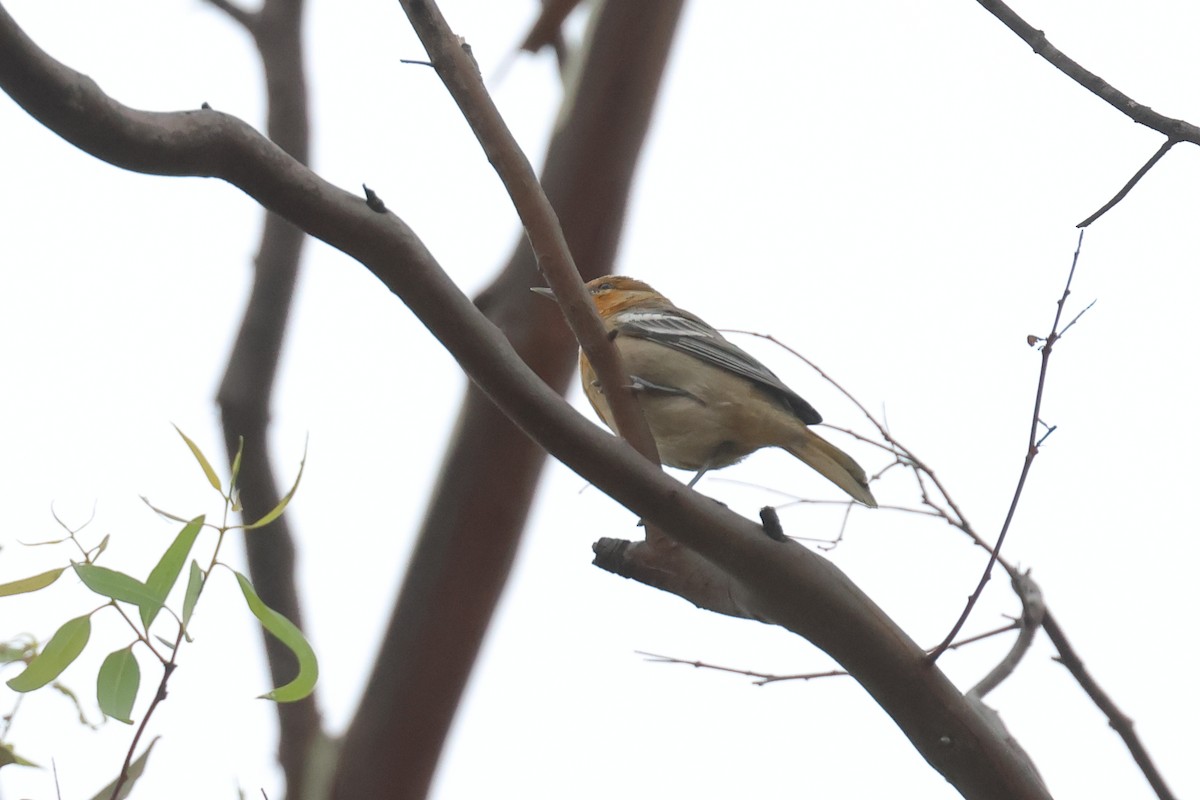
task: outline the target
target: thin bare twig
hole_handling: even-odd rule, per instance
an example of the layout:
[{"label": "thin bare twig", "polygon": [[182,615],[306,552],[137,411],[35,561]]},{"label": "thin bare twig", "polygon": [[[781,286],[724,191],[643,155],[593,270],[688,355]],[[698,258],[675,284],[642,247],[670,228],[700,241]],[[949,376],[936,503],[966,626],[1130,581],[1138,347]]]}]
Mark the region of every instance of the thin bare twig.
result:
[{"label": "thin bare twig", "polygon": [[1058,339],[1061,340],[1068,330],[1078,322],[1081,317],[1095,305],[1097,301],[1093,300],[1072,319],[1063,329],[1059,334]]},{"label": "thin bare twig", "polygon": [[1013,589],[1022,602],[1022,617],[1019,624],[1020,632],[1006,656],[982,679],[966,694],[980,700],[1011,675],[1030,647],[1038,629],[1040,629],[1046,613],[1046,607],[1040,589],[1027,571],[1012,578]]},{"label": "thin bare twig", "polygon": [[955,650],[968,645],[991,638],[1010,631],[1019,629],[1021,625],[1020,621],[1014,620],[1005,625],[996,628],[967,638],[956,641],[947,648],[949,650]]},{"label": "thin bare twig", "polygon": [[1174,800],[1175,796],[1169,788],[1134,729],[1134,722],[1121,711],[1090,674],[1051,613],[1047,611],[1043,620],[1043,627],[1059,654],[1057,660],[1070,671],[1074,678],[1108,719],[1110,725],[1121,738],[1151,786],[1159,800]]},{"label": "thin bare twig", "polygon": [[1086,228],[1121,201],[1148,172],[1179,140],[1168,138],[1159,149],[1111,199],[1097,211],[1075,227]]},{"label": "thin bare twig", "polygon": [[[1038,432],[1041,421],[1041,408],[1050,358],[1054,345],[1060,336],[1058,328],[1078,262],[1085,229],[1080,229],[1077,245],[1063,292],[1057,303],[1057,307],[1050,333],[1046,336],[1041,355],[1041,365],[1038,379],[1026,454],[1019,477],[1007,514],[978,585],[972,593],[958,619],[942,643],[929,657],[932,663],[940,656],[959,633],[990,580],[992,571],[999,558],[999,554],[1012,522],[1034,459],[1038,453]],[[1008,572],[1013,576],[1013,571],[1009,567]]]},{"label": "thin bare twig", "polygon": [[754,685],[762,686],[771,683],[798,680],[810,680],[829,677],[842,677],[850,674],[843,670],[832,670],[820,672],[785,675],[777,675],[755,671],[712,664],[697,660],[688,660],[636,650],[636,654],[643,656],[649,661],[656,663],[677,664],[691,666],[698,669],[706,669],[740,675],[755,678]]}]

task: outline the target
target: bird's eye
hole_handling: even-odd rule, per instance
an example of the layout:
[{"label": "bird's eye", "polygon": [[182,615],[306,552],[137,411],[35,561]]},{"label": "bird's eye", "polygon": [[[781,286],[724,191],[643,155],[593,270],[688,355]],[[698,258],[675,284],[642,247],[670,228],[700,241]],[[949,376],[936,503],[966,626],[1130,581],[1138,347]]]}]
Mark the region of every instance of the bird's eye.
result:
[{"label": "bird's eye", "polygon": [[599,290],[610,290],[613,288],[613,284],[609,282],[601,283],[597,288]]}]

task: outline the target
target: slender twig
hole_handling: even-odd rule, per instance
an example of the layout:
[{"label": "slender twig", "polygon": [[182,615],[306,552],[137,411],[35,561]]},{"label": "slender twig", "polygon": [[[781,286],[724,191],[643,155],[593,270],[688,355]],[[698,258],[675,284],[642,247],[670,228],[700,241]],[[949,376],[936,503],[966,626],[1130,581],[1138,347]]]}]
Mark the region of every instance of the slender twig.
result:
[{"label": "slender twig", "polygon": [[1110,725],[1119,735],[1160,800],[1174,800],[1175,796],[1169,788],[1134,729],[1134,722],[1119,709],[1110,697],[1101,688],[1090,674],[1051,613],[1047,611],[1043,620],[1043,627],[1059,654],[1056,660],[1069,670],[1074,678],[1108,719]]},{"label": "slender twig", "polygon": [[1014,577],[1012,581],[1014,590],[1022,602],[1022,617],[1019,624],[1020,632],[1006,656],[982,679],[966,694],[980,700],[1011,675],[1028,651],[1037,632],[1041,628],[1046,612],[1046,607],[1040,589],[1032,579],[1027,570]]},{"label": "slender twig", "polygon": [[712,664],[696,660],[687,660],[641,651],[634,651],[639,655],[644,656],[646,660],[656,663],[661,663],[685,665],[695,668],[730,673],[755,678],[754,684],[761,686],[769,683],[798,680],[809,680],[830,677],[841,677],[849,674],[843,670],[832,670],[820,672],[786,675],[777,675],[755,671]]},{"label": "slender twig", "polygon": [[113,786],[110,800],[116,800],[121,797],[121,791],[128,780],[130,767],[133,761],[136,748],[142,737],[152,716],[160,703],[166,699],[168,682],[176,667],[172,657],[172,661],[164,665],[163,674],[153,699],[142,719],[128,750],[119,775]]},{"label": "slender twig", "polygon": [[1148,172],[1179,140],[1168,138],[1159,149],[1109,201],[1097,211],[1075,227],[1086,228],[1121,201]]},{"label": "slender twig", "polygon": [[931,662],[936,661],[958,634],[980,597],[991,576],[991,572],[999,558],[999,554],[1012,522],[1034,459],[1038,453],[1038,432],[1049,361],[1054,345],[1060,336],[1058,328],[1078,262],[1085,230],[1081,228],[1064,291],[1057,302],[1057,307],[1050,332],[1045,338],[1041,353],[1041,362],[1026,453],[1016,487],[1008,511],[985,568],[976,588],[972,593],[958,619],[942,643],[929,657]]},{"label": "slender twig", "polygon": [[1010,631],[1019,629],[1021,625],[1020,621],[1014,620],[1005,625],[996,628],[967,638],[956,641],[947,648],[949,650],[955,650],[970,644],[985,640]]},{"label": "slender twig", "polygon": [[1065,326],[1061,332],[1059,332],[1058,339],[1061,340],[1069,329],[1077,323],[1081,317],[1095,305],[1097,301],[1094,300],[1083,309]]}]

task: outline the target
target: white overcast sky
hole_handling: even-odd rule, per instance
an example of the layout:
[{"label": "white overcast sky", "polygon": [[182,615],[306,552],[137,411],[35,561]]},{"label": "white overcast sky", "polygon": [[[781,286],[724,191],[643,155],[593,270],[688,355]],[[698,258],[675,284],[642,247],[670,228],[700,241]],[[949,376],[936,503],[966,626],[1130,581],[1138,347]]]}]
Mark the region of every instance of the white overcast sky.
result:
[{"label": "white overcast sky", "polygon": [[[638,178],[619,265],[719,326],[774,333],[830,371],[939,474],[976,528],[990,537],[1000,528],[1023,459],[1039,359],[1025,336],[1047,332],[1074,250],[1077,223],[1106,201],[1162,142],[1059,74],[974,2],[696,3],[688,8]],[[1,582],[41,571],[67,555],[16,543],[57,537],[50,506],[74,525],[97,513],[85,536],[113,535],[108,565],[144,574],[171,531],[140,505],[140,493],[188,517],[217,507],[168,423],[175,422],[220,457],[214,393],[244,299],[262,213],[224,183],[131,175],[75,151],[0,97],[0,366]],[[957,797],[858,686],[845,679],[755,687],[739,676],[643,663],[635,649],[773,673],[825,670],[829,659],[782,630],[716,616],[589,566],[593,539],[638,536],[632,515],[554,464],[437,779],[434,797]],[[1180,145],[1087,236],[1067,316],[1097,301],[1055,350],[1042,416],[1056,428],[1036,462],[1005,555],[1034,570],[1049,604],[1096,677],[1131,717],[1178,796],[1200,793],[1196,759],[1195,624],[1197,387],[1195,373],[1200,152]],[[462,374],[410,313],[358,264],[318,243],[309,245],[274,411],[274,455],[286,475],[310,439],[308,468],[294,509],[310,633],[322,662],[321,709],[339,732],[355,708],[464,385]],[[413,227],[466,292],[485,286],[519,232],[494,174],[432,71],[397,61],[423,55],[397,4],[312,1],[307,24],[316,170],[349,191],[366,182]],[[246,36],[199,0],[7,0],[6,7],[41,45],[128,105],[164,111],[210,105],[258,124],[263,116],[260,69]],[[136,797],[280,796],[273,722],[257,633],[228,579],[207,598],[153,731],[163,737]],[[1183,0],[1101,3],[1057,0],[1016,6],[1060,48],[1134,98],[1169,115],[1200,123],[1200,10]],[[939,641],[977,580],[983,554],[948,526],[895,512],[858,510],[832,558],[921,644]],[[1059,797],[1151,797],[1126,750],[1040,638],[1018,673],[989,698]],[[132,732],[122,724],[81,730],[63,699],[45,692],[26,699],[10,734],[21,754],[57,769],[64,798],[88,797],[114,775]],[[771,451],[703,481],[699,487],[748,515],[786,493],[829,498],[836,492],[788,456]],[[551,56],[520,57],[493,91],[532,160],[539,163],[560,93]],[[445,2],[447,16],[493,76],[534,16],[537,2]],[[64,583],[48,593],[0,601],[0,637],[48,633],[95,602]],[[852,406],[784,351],[744,341],[835,424],[868,430]],[[90,678],[101,657],[126,642],[119,625],[98,619],[92,649],[64,676],[96,718]],[[965,690],[1002,655],[1007,639],[949,654],[941,664]],[[50,770],[0,771],[3,797],[54,797]],[[833,536],[840,515],[817,506],[783,508],[788,532]],[[1019,609],[1001,581],[994,581],[967,628],[983,632]],[[919,501],[909,476],[893,470],[876,488],[881,503],[913,506]],[[873,472],[887,463],[865,446],[836,437]]]}]

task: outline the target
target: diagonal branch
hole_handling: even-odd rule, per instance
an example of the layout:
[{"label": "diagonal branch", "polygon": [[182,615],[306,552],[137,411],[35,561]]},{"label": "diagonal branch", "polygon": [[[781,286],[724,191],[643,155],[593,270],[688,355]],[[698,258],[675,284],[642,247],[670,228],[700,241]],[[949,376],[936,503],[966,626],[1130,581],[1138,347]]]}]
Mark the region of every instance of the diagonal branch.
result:
[{"label": "diagonal branch", "polygon": [[[340,797],[421,797],[425,794],[485,632],[507,580],[546,455],[473,384],[467,391],[396,603],[362,699],[347,732],[335,784]],[[581,273],[588,278],[610,273],[623,228],[624,211],[679,14],[678,2],[659,2],[649,6],[627,0],[611,0],[599,8],[587,49],[576,55],[575,82],[548,149],[541,179]],[[541,282],[531,242],[523,233],[507,265],[475,304],[502,331],[525,363],[556,391],[563,392],[575,368],[577,348],[557,308],[529,291]]]},{"label": "diagonal branch", "polygon": [[563,310],[577,340],[596,371],[622,437],[657,464],[657,450],[617,350],[607,334],[580,276],[556,215],[531,166],[486,91],[478,67],[466,44],[452,32],[433,0],[400,0],[434,67],[467,120],[510,195],[536,255],[537,264]]},{"label": "diagonal branch", "polygon": [[1085,228],[1089,226],[1120,202],[1149,171],[1178,141],[1169,137],[1156,152],[1108,202],[1082,222],[1078,223],[1076,227]]},{"label": "diagonal branch", "polygon": [[1161,133],[1169,139],[1200,145],[1200,128],[1184,120],[1167,117],[1136,101],[1070,58],[1049,42],[1044,32],[1036,29],[1017,14],[1001,0],[977,0],[981,6],[991,13],[1031,47],[1039,55],[1066,75],[1134,121]]},{"label": "diagonal branch", "polygon": [[1059,654],[1057,659],[1071,674],[1097,706],[1107,717],[1110,725],[1121,738],[1154,791],[1159,800],[1174,800],[1175,796],[1168,787],[1134,728],[1133,720],[1123,713],[1090,674],[1051,613],[1046,611],[1043,621],[1043,627]]}]

